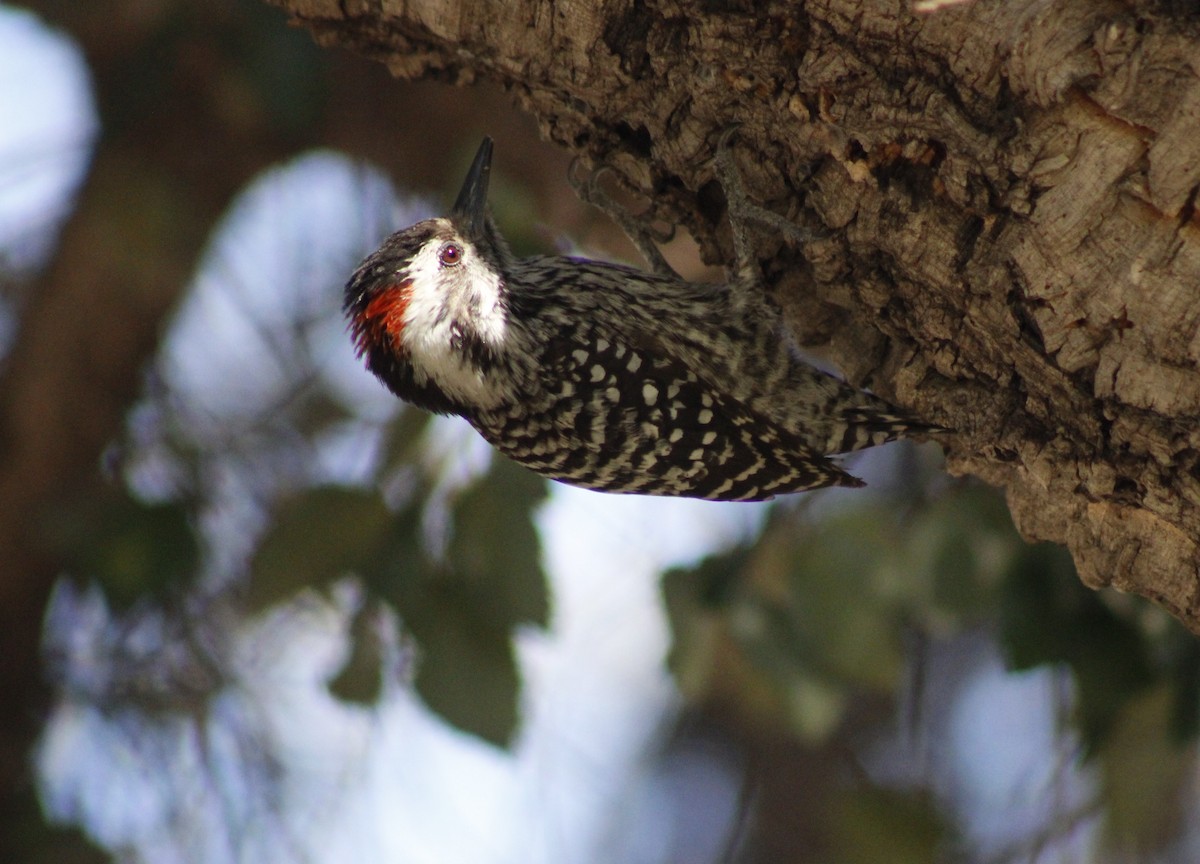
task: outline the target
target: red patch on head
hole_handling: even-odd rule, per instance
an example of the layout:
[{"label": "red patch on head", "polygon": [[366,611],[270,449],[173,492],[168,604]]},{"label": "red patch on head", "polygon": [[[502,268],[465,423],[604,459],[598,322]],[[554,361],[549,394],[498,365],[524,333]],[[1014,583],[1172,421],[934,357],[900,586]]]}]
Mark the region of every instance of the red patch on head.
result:
[{"label": "red patch on head", "polygon": [[392,350],[401,351],[401,335],[405,325],[404,315],[411,296],[411,281],[407,280],[379,290],[355,316],[352,326],[359,355],[363,354],[372,346],[385,341],[390,342]]}]

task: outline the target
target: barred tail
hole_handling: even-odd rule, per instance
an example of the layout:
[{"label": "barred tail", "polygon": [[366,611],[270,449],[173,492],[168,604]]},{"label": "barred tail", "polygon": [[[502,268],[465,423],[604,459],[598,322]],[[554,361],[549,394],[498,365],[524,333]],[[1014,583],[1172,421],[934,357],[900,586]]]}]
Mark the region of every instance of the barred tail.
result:
[{"label": "barred tail", "polygon": [[842,454],[875,446],[902,438],[916,437],[946,431],[945,427],[919,420],[899,412],[882,412],[869,408],[849,408],[840,413],[844,427],[829,438],[827,454]]}]

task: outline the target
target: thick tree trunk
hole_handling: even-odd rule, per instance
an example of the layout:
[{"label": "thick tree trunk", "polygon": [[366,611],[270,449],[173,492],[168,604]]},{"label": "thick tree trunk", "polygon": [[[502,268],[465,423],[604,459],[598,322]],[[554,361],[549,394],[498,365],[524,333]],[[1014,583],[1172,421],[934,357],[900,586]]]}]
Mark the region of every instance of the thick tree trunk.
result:
[{"label": "thick tree trunk", "polygon": [[665,218],[688,225],[712,257],[731,258],[708,158],[721,131],[737,123],[739,157],[752,197],[806,225],[820,238],[793,250],[765,232],[759,237],[768,275],[803,342],[824,344],[849,377],[957,431],[947,438],[950,470],[1005,487],[1014,517],[1025,536],[1068,544],[1087,585],[1110,585],[1155,599],[1200,633],[1200,428],[1200,241],[1195,206],[1200,170],[1200,23],[1181,4],[1110,0],[980,0],[921,15],[902,0],[829,0],[714,4],[445,0],[386,4],[367,0],[274,0],[326,44],[344,46],[384,61],[398,77],[499,81],[538,119],[546,135],[594,164],[609,164]]}]

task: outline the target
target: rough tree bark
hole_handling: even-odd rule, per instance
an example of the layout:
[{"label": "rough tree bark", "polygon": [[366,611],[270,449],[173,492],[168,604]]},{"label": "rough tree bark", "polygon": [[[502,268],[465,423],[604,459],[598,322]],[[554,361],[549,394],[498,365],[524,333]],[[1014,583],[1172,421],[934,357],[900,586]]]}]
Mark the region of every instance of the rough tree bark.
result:
[{"label": "rough tree bark", "polygon": [[544,134],[592,164],[608,164],[663,217],[691,228],[710,257],[729,260],[731,251],[708,161],[719,132],[738,122],[739,157],[752,197],[812,228],[819,238],[797,250],[761,234],[764,267],[802,342],[824,344],[849,377],[957,431],[948,438],[949,468],[1003,487],[1023,535],[1068,544],[1087,585],[1116,587],[1155,599],[1199,633],[1200,417],[1200,241],[1195,204],[1200,173],[1200,19],[1184,4],[1138,0],[981,0],[922,15],[903,0],[825,0],[686,4],[665,0],[590,3],[468,0],[274,0],[326,45],[339,45],[378,59],[399,77],[498,81],[539,120]]}]

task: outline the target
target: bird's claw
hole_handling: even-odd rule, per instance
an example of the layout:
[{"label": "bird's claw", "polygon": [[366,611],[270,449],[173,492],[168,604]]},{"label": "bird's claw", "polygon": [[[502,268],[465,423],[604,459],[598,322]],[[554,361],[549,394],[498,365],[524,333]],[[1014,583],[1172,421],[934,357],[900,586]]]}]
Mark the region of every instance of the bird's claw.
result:
[{"label": "bird's claw", "polygon": [[669,242],[675,237],[675,225],[670,225],[665,229],[657,228],[648,217],[649,210],[637,215],[630,213],[628,209],[619,204],[602,188],[601,179],[606,172],[615,172],[608,166],[602,166],[580,178],[577,173],[580,162],[578,157],[572,161],[568,171],[568,181],[580,199],[600,210],[619,225],[656,274],[676,279],[680,278],[662,255],[656,244]]},{"label": "bird's claw", "polygon": [[746,192],[742,178],[733,157],[732,142],[740,129],[741,124],[733,124],[722,132],[717,142],[713,160],[714,177],[724,190],[733,239],[736,262],[739,272],[754,271],[757,265],[750,239],[748,227],[750,223],[756,223],[777,231],[794,244],[800,245],[815,239],[813,233],[797,225],[789,219],[750,200]]}]

